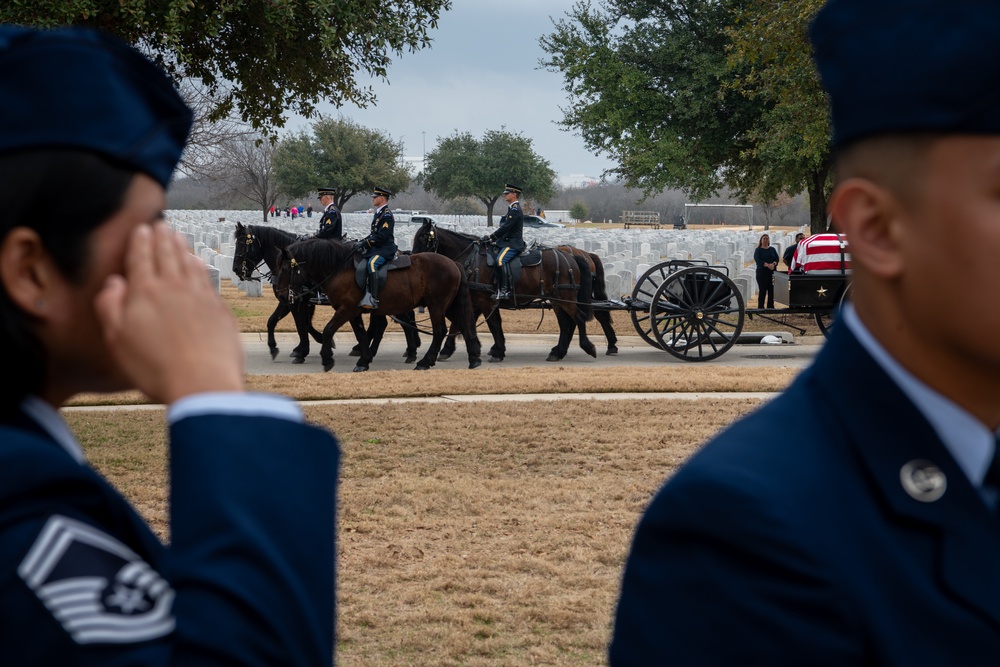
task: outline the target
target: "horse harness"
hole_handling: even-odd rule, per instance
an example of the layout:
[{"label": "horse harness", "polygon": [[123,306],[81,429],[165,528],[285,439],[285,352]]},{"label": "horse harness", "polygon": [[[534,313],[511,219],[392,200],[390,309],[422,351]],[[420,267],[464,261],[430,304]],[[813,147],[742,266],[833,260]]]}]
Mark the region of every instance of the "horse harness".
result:
[{"label": "horse harness", "polygon": [[[580,287],[575,281],[575,274],[573,266],[567,262],[566,267],[568,272],[569,284],[563,284],[559,282],[564,255],[554,248],[542,246],[532,246],[512,260],[510,264],[512,283],[512,300],[516,300],[517,296],[514,288],[519,278],[523,267],[541,266],[545,250],[552,252],[555,260],[555,266],[552,278],[553,286],[551,292],[547,294],[544,290],[544,280],[539,280],[539,293],[531,297],[555,300],[555,295],[559,290],[570,289],[577,293]],[[487,266],[496,266],[496,257],[483,245],[476,240],[477,249],[469,254],[464,264],[469,282],[469,290],[492,292],[495,287],[480,280],[480,273],[482,262],[477,259],[485,254]]]}]

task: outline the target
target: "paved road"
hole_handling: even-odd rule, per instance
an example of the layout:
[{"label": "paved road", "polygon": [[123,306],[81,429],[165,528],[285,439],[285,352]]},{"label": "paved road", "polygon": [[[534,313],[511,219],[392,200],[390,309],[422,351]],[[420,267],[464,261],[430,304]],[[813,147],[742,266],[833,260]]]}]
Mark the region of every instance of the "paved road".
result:
[{"label": "paved road", "polygon": [[[562,361],[553,363],[544,361],[550,349],[556,342],[555,334],[507,334],[508,355],[500,367],[537,367],[559,365],[567,367],[660,367],[678,365],[691,365],[649,345],[637,336],[622,336],[619,341],[619,355],[606,357],[603,336],[591,336],[599,351],[596,359],[585,354],[575,343]],[[778,345],[738,344],[716,360],[701,363],[710,365],[741,366],[806,367],[822,345],[822,337],[795,337],[795,342]],[[242,334],[247,354],[247,373],[254,374],[322,373],[317,344],[313,343],[311,351],[304,364],[293,364],[288,354],[298,341],[294,334],[276,334],[280,353],[273,361],[270,357],[264,334]],[[401,333],[393,332],[386,335],[378,355],[372,364],[372,370],[410,370],[414,364],[403,364],[404,341]],[[335,366],[332,372],[351,372],[355,365],[355,358],[346,355],[355,342],[350,332],[341,332],[335,338],[338,347],[334,352]],[[435,368],[459,369],[468,367],[464,347],[460,342],[458,351],[452,359],[438,363]],[[418,356],[422,356],[430,339],[423,336],[423,343]],[[483,358],[483,367],[493,366]]]}]

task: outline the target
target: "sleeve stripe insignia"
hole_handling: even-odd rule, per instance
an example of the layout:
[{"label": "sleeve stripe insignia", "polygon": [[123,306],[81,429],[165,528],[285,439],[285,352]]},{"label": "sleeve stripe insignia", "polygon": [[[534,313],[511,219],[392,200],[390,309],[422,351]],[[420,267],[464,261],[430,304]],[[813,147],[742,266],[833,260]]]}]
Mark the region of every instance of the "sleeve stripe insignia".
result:
[{"label": "sleeve stripe insignia", "polygon": [[48,521],[18,568],[18,574],[63,627],[77,643],[134,643],[162,637],[173,631],[175,622],[172,612],[174,592],[167,582],[136,554],[123,544],[93,526],[55,514]]}]

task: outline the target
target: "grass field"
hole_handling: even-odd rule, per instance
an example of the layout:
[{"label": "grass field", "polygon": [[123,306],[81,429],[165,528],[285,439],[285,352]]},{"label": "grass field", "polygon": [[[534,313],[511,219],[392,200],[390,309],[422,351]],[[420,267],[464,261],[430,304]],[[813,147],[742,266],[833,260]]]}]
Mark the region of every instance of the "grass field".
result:
[{"label": "grass field", "polygon": [[[556,401],[543,403],[330,405],[306,408],[307,418],[336,432],[343,447],[338,527],[338,666],[421,665],[603,665],[622,564],[636,520],[655,490],[707,437],[756,405],[751,401],[642,401]],[[164,538],[168,538],[165,451],[161,410],[134,412],[70,412],[66,416],[94,465],[125,493]]]}]

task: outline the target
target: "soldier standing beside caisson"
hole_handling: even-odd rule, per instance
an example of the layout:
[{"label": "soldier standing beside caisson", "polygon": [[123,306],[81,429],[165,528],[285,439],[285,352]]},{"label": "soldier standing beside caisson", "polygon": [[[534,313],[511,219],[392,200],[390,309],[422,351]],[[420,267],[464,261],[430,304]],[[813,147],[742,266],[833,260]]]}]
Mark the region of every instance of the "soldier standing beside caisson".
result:
[{"label": "soldier standing beside caisson", "polygon": [[495,273],[498,287],[498,292],[493,296],[496,301],[510,298],[513,281],[509,265],[525,248],[523,237],[523,216],[518,199],[521,192],[521,187],[507,183],[502,196],[509,206],[507,213],[500,219],[500,225],[494,233],[483,237],[483,241],[489,243],[495,243],[497,268]]},{"label": "soldier standing beside caisson", "polygon": [[369,235],[356,244],[355,251],[362,253],[366,260],[367,291],[359,304],[363,309],[374,310],[378,308],[378,283],[377,272],[382,265],[394,257],[398,249],[394,241],[394,219],[391,211],[387,205],[390,194],[386,189],[374,188],[372,197],[375,208],[375,212]]}]

